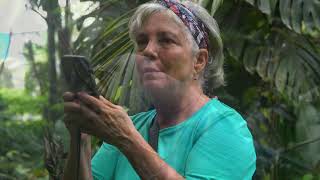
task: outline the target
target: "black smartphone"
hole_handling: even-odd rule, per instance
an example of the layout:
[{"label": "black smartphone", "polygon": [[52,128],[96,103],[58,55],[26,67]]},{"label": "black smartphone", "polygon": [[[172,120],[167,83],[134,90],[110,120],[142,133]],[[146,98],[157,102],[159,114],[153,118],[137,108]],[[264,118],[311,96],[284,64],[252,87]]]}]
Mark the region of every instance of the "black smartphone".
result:
[{"label": "black smartphone", "polygon": [[76,93],[79,92],[86,92],[91,95],[97,97],[99,96],[95,79],[92,68],[91,67],[87,59],[83,56],[70,55],[66,55],[62,57],[62,71],[63,73],[68,87],[67,88],[68,91]]}]

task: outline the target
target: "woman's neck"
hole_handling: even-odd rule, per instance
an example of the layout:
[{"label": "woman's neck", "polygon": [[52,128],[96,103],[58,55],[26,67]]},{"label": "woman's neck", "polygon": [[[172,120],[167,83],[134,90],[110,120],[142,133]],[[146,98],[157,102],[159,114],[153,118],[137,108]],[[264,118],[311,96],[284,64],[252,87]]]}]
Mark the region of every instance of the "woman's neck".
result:
[{"label": "woman's neck", "polygon": [[205,103],[209,101],[209,98],[204,94],[200,88],[190,88],[182,91],[171,92],[162,97],[158,96],[153,96],[153,104],[157,112],[156,119],[160,126],[160,129],[172,126],[180,123],[185,120],[202,107]]}]

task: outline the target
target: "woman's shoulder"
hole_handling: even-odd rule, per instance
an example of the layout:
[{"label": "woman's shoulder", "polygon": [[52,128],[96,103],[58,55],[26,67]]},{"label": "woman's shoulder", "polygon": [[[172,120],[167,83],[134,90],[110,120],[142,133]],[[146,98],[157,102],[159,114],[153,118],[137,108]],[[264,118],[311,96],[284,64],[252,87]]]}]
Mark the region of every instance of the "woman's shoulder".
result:
[{"label": "woman's shoulder", "polygon": [[208,109],[210,113],[215,113],[213,114],[219,115],[227,113],[238,113],[235,109],[227,105],[217,98],[213,98],[208,104]]},{"label": "woman's shoulder", "polygon": [[227,105],[221,101],[217,99],[212,99],[208,106],[205,110],[204,116],[206,117],[203,123],[207,124],[211,124],[213,125],[217,123],[227,123],[227,122],[235,124],[241,123],[245,123],[246,122],[239,112],[238,112],[233,108]]},{"label": "woman's shoulder", "polygon": [[228,133],[230,131],[236,134],[243,136],[243,135],[247,136],[251,136],[251,134],[249,130],[248,129],[247,124],[244,118],[234,109],[217,99],[212,99],[208,105],[203,112],[201,116],[202,117],[198,123],[197,128],[197,132],[198,136],[200,136],[207,131],[218,131],[222,129],[228,129]]},{"label": "woman's shoulder", "polygon": [[[256,158],[252,135],[249,130],[246,122],[238,112],[232,108],[217,100],[212,100],[203,112],[203,119],[200,120],[196,129],[193,145],[193,149],[189,157],[187,170],[186,168],[187,175],[192,176],[196,173],[202,173],[220,179],[250,179],[256,168],[255,161],[256,163]],[[206,167],[213,167],[211,171],[206,171]]]}]

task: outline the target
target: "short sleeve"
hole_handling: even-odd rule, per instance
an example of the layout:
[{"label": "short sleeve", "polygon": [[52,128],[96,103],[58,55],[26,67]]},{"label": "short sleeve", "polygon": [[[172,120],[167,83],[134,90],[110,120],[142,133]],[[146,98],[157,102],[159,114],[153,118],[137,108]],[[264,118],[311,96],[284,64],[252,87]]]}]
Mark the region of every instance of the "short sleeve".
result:
[{"label": "short sleeve", "polygon": [[224,114],[220,119],[206,130],[195,143],[188,157],[186,165],[185,174],[186,179],[202,179],[211,180],[215,179],[224,180],[238,180],[251,179],[254,173],[256,166],[256,158],[252,136],[245,121],[237,112],[233,112],[226,116]]},{"label": "short sleeve", "polygon": [[111,145],[104,143],[103,143],[91,161],[92,174],[94,179],[95,180],[104,180],[113,179],[114,172],[115,170],[119,155],[119,151],[114,147]]}]

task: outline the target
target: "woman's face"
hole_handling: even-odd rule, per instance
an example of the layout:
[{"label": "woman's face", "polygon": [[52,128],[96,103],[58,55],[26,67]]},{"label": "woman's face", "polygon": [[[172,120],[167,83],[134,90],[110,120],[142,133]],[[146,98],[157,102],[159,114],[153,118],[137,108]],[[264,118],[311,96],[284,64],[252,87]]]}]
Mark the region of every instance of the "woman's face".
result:
[{"label": "woman's face", "polygon": [[195,58],[192,52],[192,45],[187,38],[187,36],[181,26],[177,25],[169,16],[162,12],[151,15],[146,21],[138,32],[136,37],[137,47],[137,53],[136,60],[137,68],[140,78],[140,80],[145,89],[155,92],[162,90],[173,90],[182,85],[188,85],[192,80],[192,75],[194,71],[193,64]]}]

